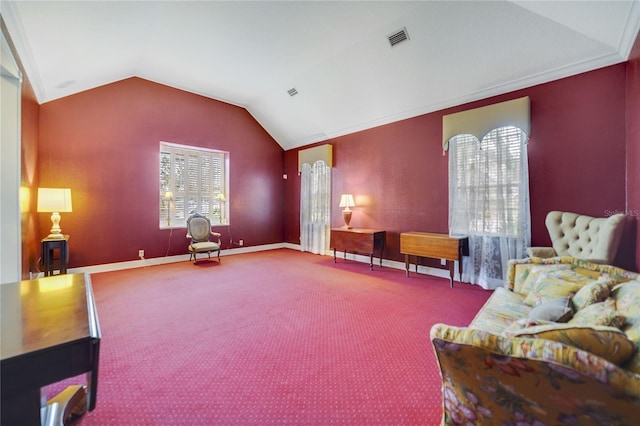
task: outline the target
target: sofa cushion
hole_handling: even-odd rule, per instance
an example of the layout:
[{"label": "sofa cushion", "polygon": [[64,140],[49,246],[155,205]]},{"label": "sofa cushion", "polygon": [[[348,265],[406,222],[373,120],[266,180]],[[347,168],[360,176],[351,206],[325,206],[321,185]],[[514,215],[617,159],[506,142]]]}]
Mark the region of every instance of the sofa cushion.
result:
[{"label": "sofa cushion", "polygon": [[[640,345],[640,282],[635,280],[622,283],[613,288],[611,295],[616,301],[616,307],[619,314],[624,315],[625,319],[625,323],[622,328],[629,338],[637,344],[635,345]],[[625,368],[637,374],[640,374],[640,351],[637,351],[635,355],[624,365]]]},{"label": "sofa cushion", "polygon": [[611,288],[615,283],[614,281],[607,278],[601,278],[582,287],[572,298],[573,308],[577,311],[586,307],[594,303],[601,302],[607,299],[611,292]]},{"label": "sofa cushion", "polygon": [[566,296],[547,301],[536,306],[529,312],[529,319],[534,320],[550,321],[562,323],[568,321],[573,315],[573,311],[570,296]]},{"label": "sofa cushion", "polygon": [[539,326],[556,326],[560,324],[556,322],[550,321],[540,320],[536,320],[528,318],[524,318],[513,322],[507,327],[503,331],[501,335],[505,337],[514,337],[518,335],[523,330]]},{"label": "sofa cushion", "polygon": [[532,308],[523,303],[524,297],[518,294],[500,287],[494,291],[494,292],[480,310],[471,323],[469,327],[486,331],[495,334],[500,334],[513,322],[523,318],[527,318]]},{"label": "sofa cushion", "polygon": [[625,324],[625,317],[616,310],[616,302],[614,298],[609,298],[604,301],[592,304],[576,312],[569,323],[575,325],[594,326],[598,325],[603,326],[608,326],[620,328]]},{"label": "sofa cushion", "polygon": [[513,331],[513,335],[517,337],[534,337],[564,343],[592,353],[618,365],[622,365],[634,355],[637,347],[635,343],[629,339],[625,333],[615,327],[599,326],[577,326],[570,324],[556,324],[554,325],[541,325],[522,329],[518,331]]}]

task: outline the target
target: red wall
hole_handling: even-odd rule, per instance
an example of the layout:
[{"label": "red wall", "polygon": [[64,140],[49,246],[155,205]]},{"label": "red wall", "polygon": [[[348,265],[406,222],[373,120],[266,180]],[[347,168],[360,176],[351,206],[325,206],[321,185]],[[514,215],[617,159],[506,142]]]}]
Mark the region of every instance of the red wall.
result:
[{"label": "red wall", "polygon": [[[354,193],[356,204],[351,222],[352,226],[387,229],[386,259],[402,260],[399,250],[399,233],[407,231],[448,232],[448,156],[442,156],[442,115],[524,96],[530,96],[532,125],[528,149],[529,154],[532,233],[532,245],[549,245],[550,241],[543,221],[549,210],[567,210],[601,217],[625,209],[625,95],[626,63],[595,71],[449,109],[378,127],[327,141],[333,145],[334,165],[332,180],[332,226],[342,226],[341,212],[337,202],[342,192]],[[297,149],[285,152],[285,168],[290,177],[285,187],[286,201],[285,240],[292,243],[299,243],[299,178],[297,174]],[[437,266],[436,262],[427,262],[432,266]]]},{"label": "red wall", "polygon": [[[41,105],[38,112],[32,94],[23,99],[23,132],[31,142],[23,145],[23,164],[40,160],[32,180],[40,173],[40,186],[69,186],[73,189],[74,212],[63,214],[62,229],[71,235],[71,267],[136,259],[141,247],[149,258],[186,252],[186,240],[179,229],[172,236],[170,248],[168,232],[157,229],[157,148],[159,140],[207,146],[231,151],[231,236],[253,246],[281,241],[299,244],[299,201],[300,179],[297,173],[297,149],[284,152],[244,109],[139,79],[133,78]],[[637,40],[630,62],[348,135],[323,142],[334,144],[333,197],[333,227],[343,224],[337,198],[341,192],[353,192],[358,203],[352,219],[353,226],[383,228],[389,232],[386,258],[403,260],[399,253],[399,233],[410,230],[446,232],[448,200],[448,158],[441,153],[442,115],[522,96],[531,97],[532,127],[529,144],[530,180],[533,245],[549,245],[543,218],[550,209],[568,210],[599,216],[625,210],[631,219],[622,251],[629,255],[622,266],[638,271],[640,234],[633,212],[640,211],[640,45]],[[50,223],[47,214],[31,215],[30,223],[40,223],[37,239],[47,234]],[[30,245],[26,258],[32,264],[35,255]],[[29,145],[36,139],[40,138],[38,151]],[[282,184],[282,170],[289,176]]]},{"label": "red wall", "polygon": [[[131,78],[40,105],[39,158],[40,186],[72,188],[73,213],[62,213],[61,228],[70,235],[70,267],[101,264],[138,259],[138,249],[144,249],[147,258],[187,253],[187,242],[184,229],[160,230],[158,209],[159,177],[159,142],[163,141],[225,150],[230,152],[230,226],[216,229],[223,234],[223,247],[227,247],[230,240],[244,239],[246,246],[283,242],[282,220],[283,208],[282,162],[283,150],[250,115],[245,109],[137,78]],[[47,236],[51,224],[47,214],[40,214],[40,237]]]},{"label": "red wall", "polygon": [[640,216],[640,33],[637,38],[627,66],[627,90],[626,94],[627,114],[627,211],[631,225],[626,239],[635,242],[635,263],[636,271],[640,269],[640,227],[637,220]]}]

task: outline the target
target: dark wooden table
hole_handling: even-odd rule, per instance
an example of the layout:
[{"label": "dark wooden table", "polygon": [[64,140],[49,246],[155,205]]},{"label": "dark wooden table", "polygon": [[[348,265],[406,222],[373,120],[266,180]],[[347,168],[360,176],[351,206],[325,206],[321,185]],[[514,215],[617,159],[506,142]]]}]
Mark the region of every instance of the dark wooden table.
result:
[{"label": "dark wooden table", "polygon": [[[468,237],[452,237],[447,234],[418,232],[407,232],[400,234],[400,250],[401,254],[405,254],[405,260],[406,276],[409,277],[410,259],[411,254],[417,257],[426,257],[446,260],[448,264],[450,273],[450,286],[453,287],[454,273],[454,261],[458,261],[460,278],[462,280],[462,256],[469,256]],[[418,266],[416,260],[416,273]]]},{"label": "dark wooden table", "polygon": [[42,261],[44,269],[44,275],[49,276],[54,275],[54,270],[58,269],[60,274],[66,274],[69,254],[68,245],[69,235],[64,235],[60,238],[46,238],[41,240]]},{"label": "dark wooden table", "polygon": [[344,252],[345,260],[347,251],[355,253],[363,253],[370,255],[370,270],[373,270],[373,259],[375,251],[379,250],[380,267],[382,267],[382,259],[386,238],[386,231],[370,229],[342,228],[331,228],[330,245],[334,253],[334,264],[336,261],[336,250]]},{"label": "dark wooden table", "polygon": [[40,389],[45,386],[87,372],[87,391],[86,409],[93,410],[96,404],[100,334],[99,324],[89,276],[84,274],[69,274],[0,285],[1,323],[0,367],[1,381],[1,425],[40,425]]}]

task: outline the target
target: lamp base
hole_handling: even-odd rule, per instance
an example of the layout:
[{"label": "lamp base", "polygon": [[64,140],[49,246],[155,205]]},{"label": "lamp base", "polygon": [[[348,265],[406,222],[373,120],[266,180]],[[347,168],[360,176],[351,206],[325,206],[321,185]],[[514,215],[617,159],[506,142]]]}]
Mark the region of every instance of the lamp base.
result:
[{"label": "lamp base", "polygon": [[352,229],[352,228],[349,224],[351,219],[352,213],[352,211],[351,210],[347,208],[348,209],[343,210],[343,219],[345,223],[345,224],[343,227],[343,228],[348,229]]},{"label": "lamp base", "polygon": [[50,240],[53,239],[64,239],[65,237],[66,236],[60,233],[53,233],[51,234],[50,234],[45,238]]}]

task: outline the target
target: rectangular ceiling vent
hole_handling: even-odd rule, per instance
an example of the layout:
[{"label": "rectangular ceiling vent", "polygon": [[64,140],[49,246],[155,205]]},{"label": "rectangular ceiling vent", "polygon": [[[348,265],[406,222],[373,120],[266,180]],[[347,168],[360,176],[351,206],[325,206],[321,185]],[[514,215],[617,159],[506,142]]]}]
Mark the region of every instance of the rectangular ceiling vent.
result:
[{"label": "rectangular ceiling vent", "polygon": [[290,96],[294,96],[298,94],[298,91],[294,88],[292,88],[287,91]]},{"label": "rectangular ceiling vent", "polygon": [[402,29],[388,36],[388,38],[389,42],[392,47],[404,41],[409,40],[409,37],[406,28],[402,28]]}]

